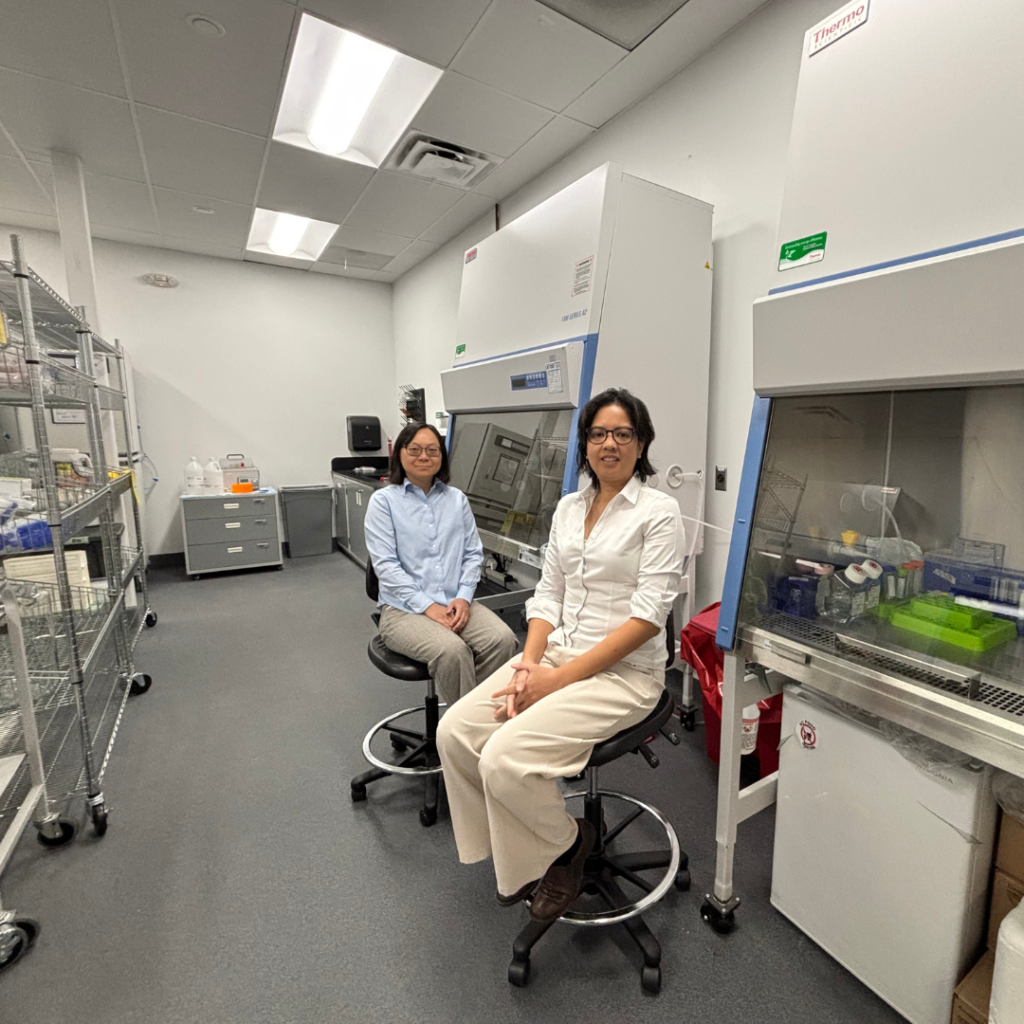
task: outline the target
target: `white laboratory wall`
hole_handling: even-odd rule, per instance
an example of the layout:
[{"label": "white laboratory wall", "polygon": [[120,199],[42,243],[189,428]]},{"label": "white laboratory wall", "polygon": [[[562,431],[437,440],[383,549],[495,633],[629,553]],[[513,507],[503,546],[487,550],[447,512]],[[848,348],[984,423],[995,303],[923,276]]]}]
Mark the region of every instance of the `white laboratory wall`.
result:
[{"label": "white laboratory wall", "polygon": [[[713,237],[714,242],[711,371],[707,465],[728,467],[730,488],[724,493],[708,490],[706,505],[707,520],[721,528],[731,530],[752,398],[752,303],[772,286],[772,256],[781,205],[792,114],[805,31],[841,5],[841,0],[771,0],[711,50],[646,99],[619,116],[566,157],[500,205],[503,225],[609,159],[620,163],[627,172],[714,204]],[[451,361],[464,248],[474,243],[470,231],[395,283],[396,368],[399,379],[427,387],[428,414],[441,407],[437,373]],[[707,531],[698,576],[697,608],[718,599],[723,581],[729,540],[726,532]]]},{"label": "white laboratory wall", "polygon": [[447,243],[426,261],[401,277],[393,286],[394,341],[396,370],[399,384],[411,384],[425,389],[426,416],[429,422],[434,422],[435,413],[444,409],[439,372],[451,366],[455,345],[464,251],[494,231],[494,212],[488,212],[457,237]]},{"label": "white laboratory wall", "polygon": [[[104,338],[120,338],[132,355],[144,448],[157,467],[159,478],[146,506],[146,541],[151,554],[181,552],[183,547],[177,512],[183,469],[189,457],[242,452],[256,461],[263,481],[274,486],[330,482],[330,458],[347,454],[346,414],[380,415],[384,430],[393,432],[398,422],[390,285],[145,247],[94,240],[99,311]],[[11,231],[23,234],[30,264],[59,291],[66,295],[64,267],[57,236],[46,232],[0,227],[0,252],[7,258]],[[146,272],[169,273],[181,282],[175,290],[156,289],[138,280]]]}]

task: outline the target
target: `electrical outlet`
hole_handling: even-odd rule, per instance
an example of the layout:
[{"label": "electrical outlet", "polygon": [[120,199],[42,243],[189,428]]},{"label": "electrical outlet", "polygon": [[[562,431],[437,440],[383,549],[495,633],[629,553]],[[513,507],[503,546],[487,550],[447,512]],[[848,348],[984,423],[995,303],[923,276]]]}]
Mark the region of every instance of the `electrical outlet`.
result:
[{"label": "electrical outlet", "polygon": [[719,491],[727,491],[727,467],[717,466],[715,468],[715,489]]}]

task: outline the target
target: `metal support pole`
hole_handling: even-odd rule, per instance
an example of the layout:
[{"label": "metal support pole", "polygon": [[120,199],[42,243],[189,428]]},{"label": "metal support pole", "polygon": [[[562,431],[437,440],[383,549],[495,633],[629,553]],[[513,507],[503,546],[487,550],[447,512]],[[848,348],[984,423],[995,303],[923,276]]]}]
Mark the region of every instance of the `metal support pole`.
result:
[{"label": "metal support pole", "polygon": [[76,627],[72,594],[66,565],[61,526],[62,519],[45,415],[45,403],[40,370],[40,352],[35,332],[27,263],[25,259],[20,236],[12,235],[11,242],[26,351],[26,361],[30,385],[34,437],[40,463],[39,468],[46,498],[47,516],[54,556],[55,572],[61,605],[61,617],[67,639],[69,655],[69,679],[74,694],[90,804],[94,806],[103,802],[95,773],[91,736],[84,702],[82,661]]},{"label": "metal support pole", "polygon": [[13,584],[5,578],[0,589],[7,622],[26,756],[32,786],[39,794],[34,806],[34,821],[40,833],[53,838],[61,833],[56,813],[51,811],[50,807],[40,741],[35,713],[32,689],[21,618],[21,610]]},{"label": "metal support pole", "polygon": [[[99,514],[103,555],[109,605],[112,611],[122,601],[122,570],[119,545],[116,540],[113,514],[109,501]],[[93,456],[94,474],[103,473],[102,486],[108,486],[106,456],[100,421],[101,412],[98,388],[94,385],[87,420],[88,429]],[[122,606],[122,612],[115,614],[113,634],[119,675],[127,682],[134,673],[125,633],[125,614]],[[94,379],[94,360],[92,334],[87,326],[77,330],[80,354],[84,372]]]}]

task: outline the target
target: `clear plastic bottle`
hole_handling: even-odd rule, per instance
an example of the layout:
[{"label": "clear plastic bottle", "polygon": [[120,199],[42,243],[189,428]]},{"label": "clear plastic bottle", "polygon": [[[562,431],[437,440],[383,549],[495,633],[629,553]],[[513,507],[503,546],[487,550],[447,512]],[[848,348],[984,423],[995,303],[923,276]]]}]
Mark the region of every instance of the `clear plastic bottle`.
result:
[{"label": "clear plastic bottle", "polygon": [[185,488],[184,493],[188,495],[199,495],[204,493],[204,471],[202,466],[193,454],[185,468],[184,474],[185,482]]},{"label": "clear plastic bottle", "polygon": [[860,565],[852,564],[841,573],[835,573],[831,578],[831,588],[825,603],[825,615],[835,624],[846,624],[863,615],[867,608],[867,598],[870,578]]},{"label": "clear plastic bottle", "polygon": [[224,493],[224,473],[220,466],[219,459],[215,456],[211,456],[209,461],[203,471],[203,489],[205,494],[220,494]]},{"label": "clear plastic bottle", "polygon": [[868,612],[879,606],[882,590],[882,583],[883,567],[872,559],[861,562],[861,567],[868,576],[865,607]]}]

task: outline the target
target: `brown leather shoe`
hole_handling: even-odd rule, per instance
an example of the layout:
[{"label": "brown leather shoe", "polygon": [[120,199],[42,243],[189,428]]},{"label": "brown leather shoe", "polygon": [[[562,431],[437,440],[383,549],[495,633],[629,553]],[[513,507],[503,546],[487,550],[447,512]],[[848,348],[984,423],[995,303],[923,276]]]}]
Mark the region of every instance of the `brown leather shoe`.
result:
[{"label": "brown leather shoe", "polygon": [[576,819],[581,840],[579,848],[569,863],[565,865],[553,864],[548,868],[532,901],[530,908],[530,917],[539,922],[548,923],[558,919],[571,905],[579,895],[585,862],[595,844],[596,832],[592,825],[584,819]]},{"label": "brown leather shoe", "polygon": [[496,890],[496,899],[499,905],[503,907],[510,907],[520,902],[530,896],[539,884],[540,879],[536,879],[527,883],[512,894],[507,896]]}]

